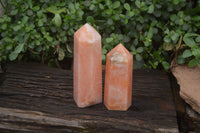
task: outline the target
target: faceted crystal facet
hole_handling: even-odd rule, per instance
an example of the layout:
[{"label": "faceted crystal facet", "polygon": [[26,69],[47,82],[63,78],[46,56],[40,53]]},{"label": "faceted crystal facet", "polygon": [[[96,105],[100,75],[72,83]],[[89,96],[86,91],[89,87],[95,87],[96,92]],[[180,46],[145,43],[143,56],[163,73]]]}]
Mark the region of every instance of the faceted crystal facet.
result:
[{"label": "faceted crystal facet", "polygon": [[106,107],[110,110],[119,110],[124,111],[128,109],[131,105],[132,101],[132,73],[133,57],[127,49],[121,44],[119,44],[107,54],[106,61],[106,73],[105,80],[104,99],[104,103]]},{"label": "faceted crystal facet", "polygon": [[100,35],[93,27],[86,23],[86,24],[79,29],[74,35],[74,92],[73,90],[74,99],[78,107],[85,107],[96,104],[102,102],[102,73],[101,52],[101,37]]}]

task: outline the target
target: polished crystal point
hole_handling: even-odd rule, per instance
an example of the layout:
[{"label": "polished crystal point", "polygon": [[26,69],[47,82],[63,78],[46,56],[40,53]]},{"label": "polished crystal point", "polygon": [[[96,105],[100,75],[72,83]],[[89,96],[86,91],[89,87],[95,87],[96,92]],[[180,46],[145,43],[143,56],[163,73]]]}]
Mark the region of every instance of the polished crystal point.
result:
[{"label": "polished crystal point", "polygon": [[100,35],[93,27],[86,23],[85,25],[81,27],[78,31],[75,32],[74,37],[74,89],[73,91],[74,99],[78,107],[86,107],[92,105],[97,104],[102,102],[102,73],[101,52],[101,37]]},{"label": "polished crystal point", "polygon": [[131,105],[132,101],[132,73],[133,57],[130,53],[122,44],[119,44],[107,54],[106,61],[105,87],[104,92],[104,103],[106,107],[110,110],[117,110],[124,111],[128,109]]}]

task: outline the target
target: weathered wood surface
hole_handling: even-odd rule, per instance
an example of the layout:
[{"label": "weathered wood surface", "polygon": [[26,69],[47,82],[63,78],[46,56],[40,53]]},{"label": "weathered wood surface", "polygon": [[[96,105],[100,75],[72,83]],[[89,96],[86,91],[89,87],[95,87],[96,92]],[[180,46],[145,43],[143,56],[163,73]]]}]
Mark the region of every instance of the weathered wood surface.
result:
[{"label": "weathered wood surface", "polygon": [[100,104],[86,108],[78,108],[73,99],[73,75],[72,71],[57,69],[38,64],[32,64],[11,64],[9,65],[5,74],[5,79],[0,86],[0,131],[9,132],[9,131],[22,132],[85,132],[139,132],[143,133],[148,132],[165,132],[177,133],[178,131],[175,108],[174,107],[169,80],[165,72],[154,70],[137,70],[133,71],[133,104],[127,112],[113,111],[108,111],[103,104]]}]

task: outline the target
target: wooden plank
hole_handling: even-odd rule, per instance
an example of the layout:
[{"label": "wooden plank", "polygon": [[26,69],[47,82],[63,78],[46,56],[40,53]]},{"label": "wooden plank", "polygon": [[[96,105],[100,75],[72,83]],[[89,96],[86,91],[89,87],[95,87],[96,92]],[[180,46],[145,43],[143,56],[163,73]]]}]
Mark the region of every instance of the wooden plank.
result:
[{"label": "wooden plank", "polygon": [[41,128],[41,131],[50,131],[55,132],[70,131],[103,132],[126,132],[126,131],[147,133],[152,132],[168,132],[177,133],[178,129],[175,110],[172,97],[169,80],[165,72],[157,70],[133,70],[133,104],[128,111],[124,112],[116,111],[108,111],[103,104],[100,104],[86,108],[78,108],[73,99],[73,75],[72,71],[50,68],[44,65],[29,63],[27,64],[11,64],[8,66],[4,81],[0,87],[0,129],[7,131],[22,131],[19,127],[21,122],[24,132],[31,131],[37,131]]}]

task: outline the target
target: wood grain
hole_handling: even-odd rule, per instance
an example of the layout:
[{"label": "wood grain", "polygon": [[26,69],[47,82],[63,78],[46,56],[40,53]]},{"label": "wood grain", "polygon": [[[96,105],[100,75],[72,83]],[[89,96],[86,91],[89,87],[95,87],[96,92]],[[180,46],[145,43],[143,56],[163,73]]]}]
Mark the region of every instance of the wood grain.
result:
[{"label": "wood grain", "polygon": [[53,68],[50,68],[44,65],[32,63],[21,64],[9,64],[5,75],[5,79],[0,87],[0,130],[6,132],[14,131],[17,132],[37,132],[41,131],[56,132],[128,132],[139,132],[143,133],[156,132],[168,132],[177,133],[178,129],[176,117],[176,112],[174,106],[168,77],[165,72],[157,70],[133,70],[133,104],[127,112],[115,111],[108,111],[103,104],[100,104],[86,108],[78,108],[73,99],[73,75],[72,71]]}]

